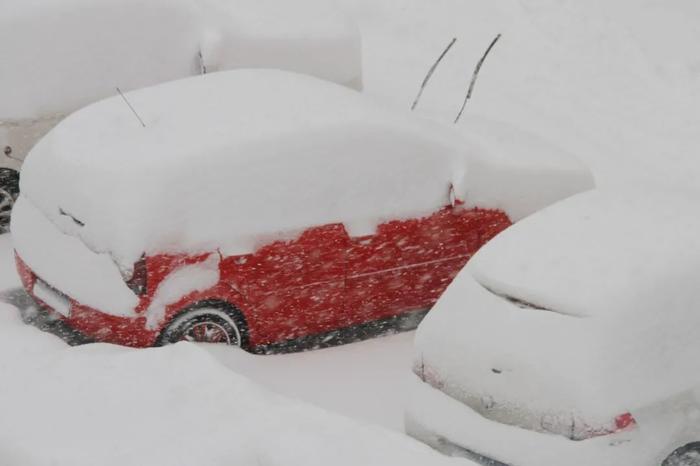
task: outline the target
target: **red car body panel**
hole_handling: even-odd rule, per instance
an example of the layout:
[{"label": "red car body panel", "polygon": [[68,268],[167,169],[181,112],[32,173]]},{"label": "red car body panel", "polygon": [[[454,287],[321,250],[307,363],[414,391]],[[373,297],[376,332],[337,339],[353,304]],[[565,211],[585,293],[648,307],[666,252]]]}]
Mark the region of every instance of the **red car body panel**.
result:
[{"label": "red car body panel", "polygon": [[[423,218],[389,221],[378,226],[375,235],[351,238],[342,224],[332,224],[306,229],[296,240],[271,242],[246,255],[222,257],[219,263],[220,280],[215,286],[207,290],[190,293],[167,306],[165,316],[156,328],[148,328],[145,314],[161,282],[180,267],[202,261],[216,252],[191,256],[162,254],[146,257],[146,284],[134,317],[119,317],[106,314],[71,299],[71,316],[62,318],[72,327],[94,340],[138,347],[152,346],[170,320],[189,306],[204,301],[226,302],[239,310],[245,320],[249,347],[253,348],[292,340],[391,317],[407,312],[431,307],[463,266],[482,245],[511,224],[507,216],[499,210],[469,209],[458,206],[443,208]],[[17,255],[17,267],[24,286],[31,295],[37,276]],[[42,307],[50,306],[35,297]]]}]

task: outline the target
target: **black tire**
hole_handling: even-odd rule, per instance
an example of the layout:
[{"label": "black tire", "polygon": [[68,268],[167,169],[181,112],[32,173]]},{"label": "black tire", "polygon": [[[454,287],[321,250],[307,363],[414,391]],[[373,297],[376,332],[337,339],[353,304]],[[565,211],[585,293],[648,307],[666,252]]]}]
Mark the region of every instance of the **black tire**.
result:
[{"label": "black tire", "polygon": [[684,446],[674,451],[669,457],[665,459],[661,466],[700,466],[700,442],[695,442]]},{"label": "black tire", "polygon": [[0,168],[0,234],[9,232],[11,212],[15,202],[19,194],[19,173],[14,170],[6,168]]},{"label": "black tire", "polygon": [[244,320],[240,312],[226,303],[211,301],[206,301],[189,307],[174,317],[160,333],[155,345],[160,346],[176,343],[180,341],[185,341],[209,343],[220,343],[247,348],[247,333]]}]

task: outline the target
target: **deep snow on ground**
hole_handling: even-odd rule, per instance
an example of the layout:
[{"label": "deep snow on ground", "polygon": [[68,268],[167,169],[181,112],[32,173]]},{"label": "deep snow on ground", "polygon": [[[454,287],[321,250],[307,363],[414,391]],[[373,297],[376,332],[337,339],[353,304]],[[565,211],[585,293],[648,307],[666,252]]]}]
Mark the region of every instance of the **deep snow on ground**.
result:
[{"label": "deep snow on ground", "polygon": [[207,350],[228,367],[276,391],[346,415],[379,424],[392,429],[403,431],[403,409],[407,400],[407,387],[412,376],[411,370],[413,331],[352,344],[302,353],[266,356],[253,355],[221,346],[208,345]]},{"label": "deep snow on ground", "polygon": [[[341,0],[342,5],[358,20],[363,36],[365,92],[401,108],[409,107],[429,66],[453,36],[459,40],[437,71],[416,111],[450,125],[461,104],[474,65],[496,33],[504,34],[484,65],[466,114],[484,116],[540,133],[579,156],[591,166],[600,185],[667,183],[694,189],[700,176],[700,159],[696,154],[699,141],[700,57],[696,49],[700,33],[700,6],[693,0],[660,1],[656,0],[592,0],[587,2],[544,0]],[[277,391],[361,419],[399,430],[406,385],[410,379],[411,333],[341,347],[286,356],[254,356],[224,347],[204,348],[229,368]],[[9,237],[0,237],[0,291],[20,285],[13,268]],[[43,350],[24,343],[21,352],[0,351],[0,369],[20,365]],[[67,427],[61,419],[42,419],[41,414],[28,409],[22,414],[26,422],[51,422],[58,431]],[[29,331],[4,315],[1,324],[15,326],[18,337],[45,341],[44,335]],[[107,357],[115,351],[98,346],[81,348],[81,356]],[[90,385],[90,374],[77,371],[72,374]],[[48,346],[61,352],[63,344],[57,340]],[[460,130],[470,131],[467,119],[459,123]],[[0,313],[15,312],[8,306],[2,306]],[[178,361],[175,357],[167,363],[177,368]],[[7,428],[8,418],[2,417],[0,424]]]}]

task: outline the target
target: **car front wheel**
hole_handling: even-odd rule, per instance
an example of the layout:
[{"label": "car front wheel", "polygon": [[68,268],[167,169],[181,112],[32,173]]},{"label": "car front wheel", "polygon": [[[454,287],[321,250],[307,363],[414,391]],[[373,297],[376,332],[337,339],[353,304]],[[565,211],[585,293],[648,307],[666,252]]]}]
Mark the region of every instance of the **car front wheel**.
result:
[{"label": "car front wheel", "polygon": [[221,343],[229,345],[243,347],[243,340],[241,329],[241,324],[225,310],[213,307],[198,307],[183,312],[174,318],[161,333],[156,345],[160,346],[185,341],[203,343]]}]

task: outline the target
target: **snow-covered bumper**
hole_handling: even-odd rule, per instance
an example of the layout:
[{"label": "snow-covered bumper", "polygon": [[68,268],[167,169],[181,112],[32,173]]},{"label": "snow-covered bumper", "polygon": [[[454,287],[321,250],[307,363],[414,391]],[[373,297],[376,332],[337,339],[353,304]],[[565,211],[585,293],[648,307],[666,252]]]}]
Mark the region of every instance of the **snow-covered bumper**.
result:
[{"label": "snow-covered bumper", "polygon": [[488,466],[657,466],[661,463],[649,452],[658,451],[647,439],[643,440],[637,430],[581,441],[573,441],[561,436],[540,433],[506,425],[486,419],[465,405],[413,376],[411,386],[411,397],[405,416],[405,427],[408,434],[447,454],[466,457]]},{"label": "snow-covered bumper", "polygon": [[22,259],[19,254],[15,253],[16,266],[23,285],[28,294],[32,297],[39,307],[49,313],[51,317],[62,321],[72,329],[91,340],[134,347],[147,347],[153,345],[157,336],[157,332],[148,330],[145,324],[145,317],[124,317],[111,315],[82,304],[53,287],[38,276]]}]

